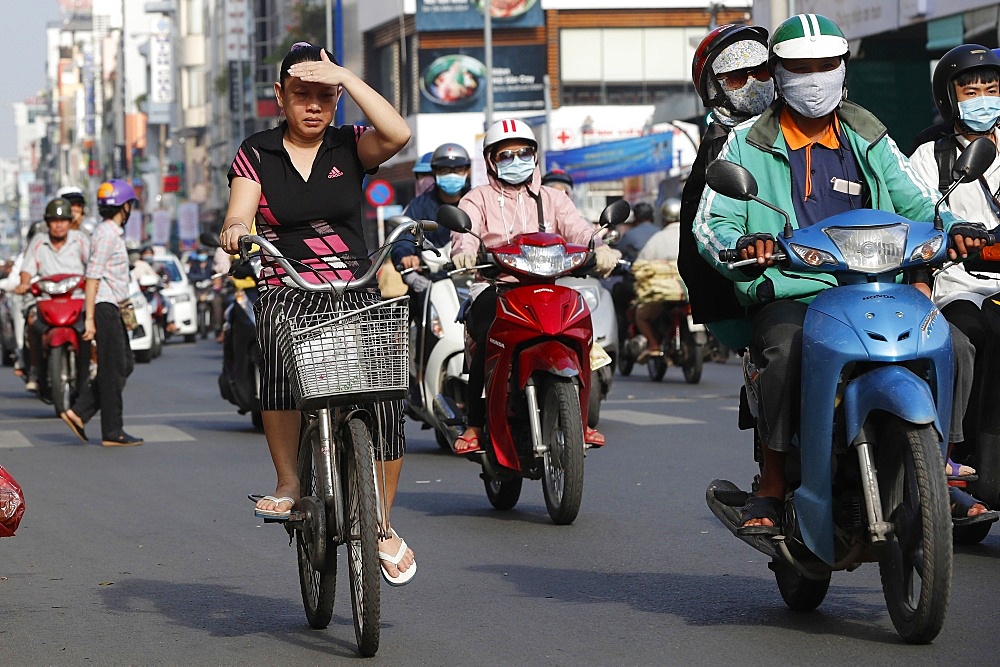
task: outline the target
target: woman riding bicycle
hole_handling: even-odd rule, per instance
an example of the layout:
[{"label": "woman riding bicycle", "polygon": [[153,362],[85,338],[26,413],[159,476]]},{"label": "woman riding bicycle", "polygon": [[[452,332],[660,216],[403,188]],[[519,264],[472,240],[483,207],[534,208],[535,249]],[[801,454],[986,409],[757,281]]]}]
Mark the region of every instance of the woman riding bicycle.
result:
[{"label": "woman riding bicycle", "polygon": [[[316,282],[362,275],[370,266],[362,225],[362,178],[398,152],[410,138],[409,128],[393,107],[356,75],[339,64],[328,50],[302,42],[295,44],[281,63],[280,79],[273,87],[285,120],[276,128],[256,133],[243,142],[228,174],[232,193],[219,241],[227,252],[235,253],[254,220],[259,234],[300,267],[307,279]],[[266,257],[258,285],[261,296],[255,307],[262,362],[260,395],[265,435],[277,475],[275,495],[262,497],[255,508],[258,516],[281,519],[289,515],[300,494],[296,463],[300,422],[273,327],[280,311],[287,317],[329,309],[331,295],[295,289],[275,262]],[[396,585],[408,582],[416,571],[413,553],[389,526],[389,514],[397,488],[405,446],[402,400],[379,403],[375,408],[380,420],[374,455],[383,461],[384,473],[377,476],[385,506],[383,520],[388,538],[378,544],[385,578]],[[368,119],[372,126],[331,126],[340,96],[345,89]],[[344,292],[343,305],[354,309],[380,300],[376,288]]]}]

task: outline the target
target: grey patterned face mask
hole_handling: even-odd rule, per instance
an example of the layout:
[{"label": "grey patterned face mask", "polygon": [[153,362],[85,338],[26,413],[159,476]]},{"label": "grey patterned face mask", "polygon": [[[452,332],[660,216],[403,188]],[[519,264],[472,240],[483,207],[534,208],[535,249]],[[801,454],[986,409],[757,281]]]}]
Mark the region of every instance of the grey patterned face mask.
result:
[{"label": "grey patterned face mask", "polygon": [[844,83],[846,75],[845,63],[841,61],[839,67],[833,71],[798,74],[789,72],[779,62],[775,68],[775,75],[779,93],[790,107],[807,118],[820,118],[834,111],[844,99]]}]

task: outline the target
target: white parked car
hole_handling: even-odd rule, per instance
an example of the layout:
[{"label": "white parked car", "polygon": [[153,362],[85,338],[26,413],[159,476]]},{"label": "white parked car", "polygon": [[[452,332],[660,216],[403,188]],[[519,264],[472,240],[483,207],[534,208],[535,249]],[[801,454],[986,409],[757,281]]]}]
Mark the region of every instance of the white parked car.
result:
[{"label": "white parked car", "polygon": [[153,325],[152,312],[148,302],[142,293],[138,284],[134,278],[130,278],[129,286],[130,298],[134,306],[138,327],[131,332],[130,346],[137,361],[141,363],[148,363],[153,358],[159,356],[162,346],[158,331]]},{"label": "white parked car", "polygon": [[161,251],[157,249],[150,263],[162,276],[164,284],[159,292],[172,303],[175,328],[173,333],[184,337],[185,342],[194,342],[198,333],[197,310],[197,303],[194,286],[190,281],[179,259],[175,254]]}]

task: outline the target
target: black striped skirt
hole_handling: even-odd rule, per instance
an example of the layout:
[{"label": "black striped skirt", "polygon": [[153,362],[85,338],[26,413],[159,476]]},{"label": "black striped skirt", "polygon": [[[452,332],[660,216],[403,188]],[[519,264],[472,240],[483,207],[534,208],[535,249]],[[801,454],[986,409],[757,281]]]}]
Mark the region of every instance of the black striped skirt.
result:
[{"label": "black striped skirt", "polygon": [[[331,294],[310,292],[296,288],[283,286],[268,286],[254,306],[256,316],[258,342],[261,355],[260,363],[261,375],[260,397],[262,410],[296,410],[295,404],[284,358],[277,342],[276,323],[281,313],[288,317],[331,311],[334,298]],[[398,399],[359,406],[377,416],[380,434],[373,434],[376,458],[380,460],[395,460],[402,457],[405,447],[403,399]],[[349,308],[360,308],[383,300],[377,290],[348,292],[344,294],[342,303]]]}]

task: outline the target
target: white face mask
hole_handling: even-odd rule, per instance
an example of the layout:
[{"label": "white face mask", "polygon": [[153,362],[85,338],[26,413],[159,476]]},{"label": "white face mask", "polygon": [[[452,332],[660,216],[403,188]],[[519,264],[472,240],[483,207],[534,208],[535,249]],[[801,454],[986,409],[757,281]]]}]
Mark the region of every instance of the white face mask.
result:
[{"label": "white face mask", "polygon": [[779,61],[775,69],[775,77],[779,94],[793,110],[808,118],[820,118],[834,111],[844,99],[844,85],[846,74],[845,64],[842,60],[839,67],[833,71],[798,74],[787,71]]}]

